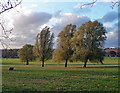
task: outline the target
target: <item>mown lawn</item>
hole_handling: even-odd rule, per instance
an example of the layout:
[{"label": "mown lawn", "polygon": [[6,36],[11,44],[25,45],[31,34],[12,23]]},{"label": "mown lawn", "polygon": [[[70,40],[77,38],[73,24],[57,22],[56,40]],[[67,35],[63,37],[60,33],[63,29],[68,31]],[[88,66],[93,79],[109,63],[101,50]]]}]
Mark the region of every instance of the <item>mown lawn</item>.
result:
[{"label": "mown lawn", "polygon": [[[30,65],[24,65],[26,64],[19,61],[21,60],[17,59],[2,59],[2,90],[3,92],[8,91],[101,91],[112,91],[117,93],[118,89],[118,74],[119,76],[118,69],[118,58],[110,57],[106,57],[104,63],[104,65],[98,64],[92,64],[88,62],[87,68],[82,68],[83,64],[83,63],[80,62],[68,63],[68,67],[66,68],[64,67],[64,63],[59,63],[61,64],[55,63],[52,60],[46,61],[45,66],[44,68],[41,67],[41,63],[36,61],[37,62],[30,62]],[[15,68],[14,69],[13,71],[9,71],[9,67],[11,66]]]}]

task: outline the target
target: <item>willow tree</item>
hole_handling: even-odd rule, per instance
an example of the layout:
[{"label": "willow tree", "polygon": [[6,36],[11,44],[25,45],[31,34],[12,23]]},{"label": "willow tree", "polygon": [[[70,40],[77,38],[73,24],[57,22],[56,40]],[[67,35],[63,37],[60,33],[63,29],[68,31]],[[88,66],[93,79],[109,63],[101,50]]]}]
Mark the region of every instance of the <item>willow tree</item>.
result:
[{"label": "willow tree", "polygon": [[84,66],[85,68],[88,60],[92,62],[99,62],[104,63],[102,62],[103,58],[103,55],[102,50],[104,43],[104,42],[106,39],[106,31],[102,24],[97,21],[92,22],[90,21],[86,22],[86,23],[81,25],[74,34],[74,36],[71,40],[71,41],[73,48],[74,53],[73,54],[73,58],[76,59],[80,60],[84,62]]},{"label": "willow tree", "polygon": [[27,44],[23,46],[18,52],[18,54],[21,60],[25,62],[26,60],[26,65],[29,65],[29,61],[31,61],[35,59],[35,57],[33,51],[33,46],[29,44]]},{"label": "willow tree", "polygon": [[44,60],[49,58],[51,56],[53,49],[53,42],[54,34],[50,32],[49,27],[45,26],[47,27],[43,28],[41,32],[37,34],[36,38],[36,42],[33,49],[34,53],[38,58],[39,56],[40,61],[42,61],[42,67],[44,67]]},{"label": "willow tree", "polygon": [[53,58],[58,61],[63,60],[67,61],[65,63],[65,67],[67,67],[67,63],[69,59],[70,61],[73,51],[71,45],[70,40],[73,36],[73,34],[76,30],[76,25],[74,25],[70,24],[66,26],[58,35],[58,41],[57,39],[58,42],[57,47],[53,54]]}]

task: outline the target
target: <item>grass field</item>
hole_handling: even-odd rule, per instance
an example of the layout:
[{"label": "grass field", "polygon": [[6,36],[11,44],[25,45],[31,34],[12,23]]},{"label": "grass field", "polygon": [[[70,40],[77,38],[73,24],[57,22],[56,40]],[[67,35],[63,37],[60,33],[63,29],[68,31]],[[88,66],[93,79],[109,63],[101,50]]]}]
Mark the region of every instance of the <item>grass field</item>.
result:
[{"label": "grass field", "polygon": [[[60,64],[52,62],[52,60],[47,61],[45,62],[45,66],[43,69],[41,66],[41,62],[30,62],[30,65],[24,65],[26,64],[19,61],[21,60],[17,59],[2,59],[2,90],[3,92],[8,91],[112,91],[117,93],[118,89],[119,89],[118,82],[118,58],[112,57],[106,57],[104,61],[104,65],[98,64],[92,64],[88,62],[87,67],[88,68],[82,68],[83,64],[84,63],[78,62],[72,63],[68,63],[68,67],[66,68],[64,67],[64,63],[60,63]],[[9,66],[14,67],[14,70],[13,71],[9,71]]]}]

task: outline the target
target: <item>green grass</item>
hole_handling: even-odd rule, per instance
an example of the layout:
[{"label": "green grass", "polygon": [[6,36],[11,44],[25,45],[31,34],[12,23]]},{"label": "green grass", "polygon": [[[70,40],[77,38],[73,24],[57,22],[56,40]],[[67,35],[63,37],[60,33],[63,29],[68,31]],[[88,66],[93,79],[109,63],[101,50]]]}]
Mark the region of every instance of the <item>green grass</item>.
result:
[{"label": "green grass", "polygon": [[[98,64],[92,64],[88,62],[87,67],[89,68],[82,68],[83,64],[84,63],[80,62],[68,63],[68,67],[66,69],[64,66],[64,62],[59,64],[57,63],[55,63],[51,60],[45,62],[45,66],[43,69],[41,66],[41,62],[30,62],[30,65],[24,65],[26,64],[19,61],[21,60],[17,59],[2,59],[2,91],[118,91],[118,67],[118,58],[110,57],[106,57],[104,61],[104,65]],[[13,71],[9,71],[9,67],[11,66],[15,68]]]}]

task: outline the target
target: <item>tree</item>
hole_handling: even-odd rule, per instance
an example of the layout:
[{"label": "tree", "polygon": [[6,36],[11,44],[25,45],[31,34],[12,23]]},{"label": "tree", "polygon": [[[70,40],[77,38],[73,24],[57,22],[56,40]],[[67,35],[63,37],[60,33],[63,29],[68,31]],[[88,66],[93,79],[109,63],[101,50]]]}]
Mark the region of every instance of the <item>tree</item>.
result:
[{"label": "tree", "polygon": [[97,21],[92,22],[90,21],[89,21],[84,24],[82,24],[74,34],[74,36],[71,40],[71,41],[73,48],[74,53],[73,54],[73,58],[76,59],[80,60],[84,62],[84,66],[85,68],[88,60],[92,62],[99,62],[99,61],[103,64],[102,60],[103,60],[104,57],[103,56],[102,50],[104,43],[104,42],[106,39],[106,31],[102,24]]},{"label": "tree", "polygon": [[2,58],[18,58],[18,53],[17,53],[19,49],[4,49],[0,50],[1,52],[2,50]]},{"label": "tree", "polygon": [[18,54],[21,60],[25,62],[26,60],[26,65],[29,65],[29,61],[31,61],[35,59],[35,57],[33,51],[33,46],[29,44],[27,44],[23,46],[18,52]]},{"label": "tree", "polygon": [[115,51],[111,51],[109,52],[110,56],[116,56],[117,55]]},{"label": "tree", "polygon": [[46,26],[47,27],[43,28],[41,32],[37,34],[36,38],[36,42],[34,46],[34,50],[33,48],[34,52],[34,53],[38,58],[39,56],[40,61],[42,61],[42,67],[44,67],[44,60],[49,58],[51,56],[53,49],[53,42],[54,34],[50,32],[49,28],[50,30],[50,28]]},{"label": "tree", "polygon": [[103,50],[103,54],[105,57],[107,53],[104,51]]},{"label": "tree", "polygon": [[65,65],[66,68],[67,66],[68,59],[69,60],[71,60],[71,58],[73,51],[72,49],[70,40],[73,36],[73,34],[76,30],[76,25],[74,25],[70,24],[66,26],[58,35],[58,44],[56,49],[53,54],[54,56],[52,57],[58,61],[59,60],[66,60]]}]

